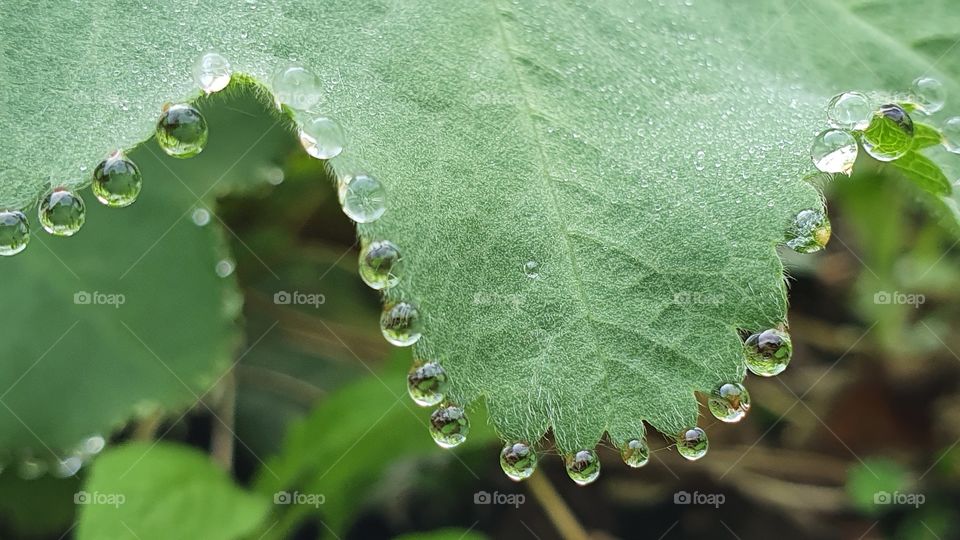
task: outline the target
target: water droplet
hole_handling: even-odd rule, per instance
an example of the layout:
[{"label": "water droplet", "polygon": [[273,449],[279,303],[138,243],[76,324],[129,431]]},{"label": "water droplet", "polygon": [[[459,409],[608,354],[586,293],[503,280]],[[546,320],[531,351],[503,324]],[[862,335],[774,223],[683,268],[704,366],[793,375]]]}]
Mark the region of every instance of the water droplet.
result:
[{"label": "water droplet", "polygon": [[867,95],[857,92],[844,92],[832,98],[827,108],[827,117],[830,125],[836,128],[850,130],[864,130],[869,124],[874,111],[874,107]]},{"label": "water droplet", "polygon": [[216,275],[222,278],[225,278],[229,276],[234,272],[235,268],[235,264],[232,260],[226,259],[222,259],[216,263],[215,269]]},{"label": "water droplet", "polygon": [[206,226],[211,220],[211,215],[207,209],[203,208],[195,208],[191,214],[191,218],[194,224],[198,226]]},{"label": "water droplet", "polygon": [[79,456],[71,456],[64,458],[60,458],[56,460],[50,474],[57,478],[67,478],[75,475],[79,472],[83,465],[83,459]]},{"label": "water droplet", "polygon": [[765,377],[771,377],[782,373],[786,368],[791,358],[792,352],[792,344],[789,334],[777,329],[770,329],[751,335],[745,341],[746,366],[754,374]]},{"label": "water droplet", "polygon": [[396,285],[400,279],[400,271],[402,259],[399,249],[390,241],[385,240],[371,242],[360,252],[359,267],[359,272],[362,279],[367,285],[376,290],[388,289]]},{"label": "water droplet", "polygon": [[852,170],[858,154],[858,146],[856,141],[850,133],[837,129],[829,129],[822,132],[815,137],[811,150],[811,157],[817,169],[827,173],[842,173],[848,175],[852,175]]},{"label": "water droplet", "polygon": [[457,446],[465,441],[469,431],[469,421],[464,411],[461,407],[447,405],[442,406],[431,414],[429,428],[431,436],[438,445],[444,448],[451,448]]},{"label": "water droplet", "polygon": [[830,239],[832,230],[829,219],[823,211],[819,210],[807,209],[798,213],[786,236],[787,240],[786,245],[799,253],[812,253],[823,249]]},{"label": "water droplet", "polygon": [[93,174],[93,182],[91,188],[98,201],[105,205],[112,207],[126,207],[135,202],[141,190],[142,184],[142,177],[138,167],[120,152],[116,152],[95,167]]},{"label": "water droplet", "polygon": [[960,154],[960,117],[952,117],[945,122],[942,131],[943,138],[942,145],[949,151],[956,154]]},{"label": "water droplet", "polygon": [[343,150],[345,142],[344,132],[337,122],[327,117],[314,117],[305,121],[299,131],[299,137],[302,145],[308,154],[318,159],[331,159],[339,155]]},{"label": "water droplet", "polygon": [[318,104],[322,96],[320,79],[315,74],[300,66],[290,65],[279,70],[273,78],[273,90],[278,104],[283,104],[295,110],[307,110]]},{"label": "water droplet", "polygon": [[229,83],[231,79],[231,67],[228,61],[221,55],[215,52],[208,52],[198,59],[193,68],[193,74],[194,80],[203,91],[208,94],[219,91],[226,87]]},{"label": "water droplet", "polygon": [[100,435],[93,435],[81,441],[78,447],[78,451],[85,456],[90,456],[98,454],[105,448],[106,442],[105,438]]},{"label": "water droplet", "polygon": [[912,91],[910,98],[920,112],[930,115],[942,110],[946,100],[946,90],[943,84],[939,80],[929,77],[920,77],[913,82]]},{"label": "water droplet", "polygon": [[597,479],[600,473],[600,463],[599,458],[594,450],[581,450],[565,456],[565,465],[568,476],[578,485],[586,485],[591,483]]},{"label": "water droplet", "polygon": [[508,443],[504,446],[500,454],[500,464],[503,471],[511,480],[520,481],[530,477],[535,471],[538,461],[537,455],[533,448],[526,442],[519,442]]},{"label": "water droplet", "polygon": [[620,450],[622,459],[625,464],[633,468],[640,468],[647,464],[649,460],[649,448],[644,436],[639,438],[630,440],[621,446]]},{"label": "water droplet", "polygon": [[381,182],[366,174],[359,174],[345,180],[341,200],[344,213],[358,223],[370,223],[380,218],[386,212],[386,191]]},{"label": "water droplet", "polygon": [[703,429],[696,427],[682,431],[677,437],[677,449],[679,454],[686,459],[692,461],[700,459],[706,455],[709,446],[707,436]]},{"label": "water droplet", "polygon": [[911,147],[913,142],[914,126],[913,121],[907,112],[899,106],[894,104],[888,104],[880,107],[874,115],[868,128],[863,131],[862,144],[865,151],[876,160],[886,162],[895,160],[903,156]]},{"label": "water droplet", "polygon": [[537,279],[540,277],[539,270],[539,262],[531,260],[524,263],[523,268],[524,273],[528,278],[533,279]]},{"label": "water droplet", "polygon": [[21,460],[17,470],[19,478],[26,480],[33,480],[41,477],[48,471],[48,465],[45,461],[32,457],[27,457]]},{"label": "water droplet", "polygon": [[8,210],[0,212],[0,256],[11,256],[19,253],[26,249],[30,239],[30,235],[29,224],[26,217],[23,212],[16,210]]},{"label": "water droplet", "polygon": [[712,391],[708,400],[708,407],[712,414],[718,419],[724,422],[733,423],[738,422],[744,418],[749,410],[750,406],[750,397],[746,388],[740,383],[727,383]]},{"label": "water droplet", "polygon": [[205,147],[208,135],[207,123],[200,111],[188,104],[178,104],[167,107],[159,119],[156,131],[157,144],[169,155],[178,158],[188,158],[199,154]]},{"label": "water droplet", "polygon": [[405,302],[400,302],[385,307],[381,316],[380,323],[383,335],[388,342],[396,346],[411,346],[421,338],[421,324],[419,310],[412,304]]},{"label": "water droplet", "polygon": [[416,362],[408,373],[408,393],[416,404],[422,406],[432,406],[442,402],[447,386],[447,374],[441,365],[435,362]]},{"label": "water droplet", "polygon": [[38,208],[38,215],[41,225],[48,233],[58,236],[71,236],[78,232],[85,221],[85,206],[81,197],[77,194],[63,188],[58,188],[44,197]]}]

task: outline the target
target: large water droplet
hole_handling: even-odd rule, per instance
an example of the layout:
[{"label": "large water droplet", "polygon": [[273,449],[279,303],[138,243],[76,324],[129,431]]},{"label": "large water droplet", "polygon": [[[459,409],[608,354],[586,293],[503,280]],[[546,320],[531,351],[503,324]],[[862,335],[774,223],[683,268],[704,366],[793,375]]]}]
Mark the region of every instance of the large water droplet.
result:
[{"label": "large water droplet", "polygon": [[396,245],[388,240],[369,242],[360,253],[359,264],[359,272],[362,279],[367,285],[376,290],[388,289],[396,285],[400,279],[400,271],[402,260],[400,252]]},{"label": "large water droplet", "polygon": [[318,104],[322,96],[320,79],[312,72],[300,66],[292,65],[278,70],[272,81],[273,90],[278,104],[283,104],[295,110],[308,110]]},{"label": "large water droplet", "polygon": [[359,174],[344,180],[343,189],[341,200],[344,213],[358,223],[370,223],[380,218],[386,212],[386,191],[381,182],[366,174]]},{"label": "large water droplet", "polygon": [[456,406],[449,405],[438,408],[431,416],[429,429],[431,436],[438,445],[444,448],[452,448],[464,442],[469,432],[469,421],[463,409]]},{"label": "large water droplet", "polygon": [[16,210],[9,210],[5,211],[0,211],[0,256],[11,256],[19,253],[26,249],[30,239],[29,223],[23,212]]},{"label": "large water droplet", "polygon": [[203,91],[208,94],[219,91],[226,87],[229,83],[231,79],[231,67],[226,58],[215,52],[208,52],[198,59],[193,68],[193,74],[194,80]]},{"label": "large water droplet", "polygon": [[93,182],[91,188],[98,201],[105,205],[112,207],[126,207],[135,202],[142,188],[142,176],[137,166],[120,152],[116,152],[95,167],[93,174]]},{"label": "large water droplet", "polygon": [[531,476],[534,472],[538,463],[538,459],[535,451],[528,443],[522,442],[513,442],[505,445],[500,454],[500,465],[505,474],[511,479],[515,481],[521,481]]},{"label": "large water droplet", "polygon": [[447,388],[447,374],[441,365],[435,362],[416,362],[408,373],[408,393],[417,405],[424,406],[434,406],[442,401]]},{"label": "large water droplet", "polygon": [[329,118],[320,116],[307,119],[299,129],[299,137],[302,145],[308,154],[318,159],[331,159],[339,155],[343,150],[345,143],[344,132],[338,123]]},{"label": "large water droplet", "polygon": [[960,154],[960,117],[952,117],[945,122],[942,131],[943,140],[942,143],[945,148],[949,151],[956,154]]},{"label": "large water droplet", "polygon": [[205,147],[208,135],[207,123],[200,111],[188,104],[176,104],[166,108],[161,116],[156,129],[156,136],[158,144],[168,155],[178,158],[188,158],[199,154]]},{"label": "large water droplet", "polygon": [[750,397],[746,388],[740,383],[727,383],[712,391],[708,400],[708,407],[712,414],[718,419],[724,422],[733,423],[738,422],[745,417],[750,407]]},{"label": "large water droplet", "polygon": [[686,459],[692,461],[700,459],[706,455],[709,446],[707,436],[703,429],[696,427],[682,431],[677,437],[677,449],[679,454]]},{"label": "large water droplet", "polygon": [[63,188],[57,188],[43,198],[38,208],[38,215],[41,225],[48,233],[58,236],[71,236],[78,232],[85,221],[85,206],[81,197],[77,194]]},{"label": "large water droplet", "polygon": [[770,329],[751,335],[745,340],[746,366],[753,373],[760,376],[769,377],[782,373],[786,368],[791,358],[792,352],[792,344],[789,334],[778,329]]},{"label": "large water droplet", "polygon": [[581,450],[565,456],[565,465],[568,476],[576,483],[581,486],[589,484],[596,480],[600,473],[600,463],[599,458],[594,450]]},{"label": "large water droplet", "polygon": [[786,233],[786,245],[799,253],[812,253],[823,249],[830,239],[832,230],[829,220],[824,212],[820,210],[807,209],[798,213],[793,223]]},{"label": "large water droplet", "polygon": [[946,89],[942,83],[938,80],[930,77],[919,77],[913,83],[910,99],[920,112],[929,115],[933,114],[941,110],[945,104],[947,95]]},{"label": "large water droplet", "polygon": [[866,95],[858,92],[844,92],[832,98],[827,108],[827,115],[830,125],[836,128],[851,130],[863,130],[868,126],[874,110],[874,106]]},{"label": "large water droplet", "polygon": [[421,338],[421,324],[419,311],[416,306],[406,302],[400,302],[385,307],[381,316],[380,323],[383,335],[387,341],[396,346],[411,346]]},{"label": "large water droplet", "polygon": [[874,115],[868,128],[863,131],[862,144],[865,151],[872,157],[877,160],[886,162],[895,160],[901,157],[909,151],[913,143],[914,125],[913,121],[907,112],[899,106],[894,104],[888,104],[880,107]]},{"label": "large water droplet", "polygon": [[644,436],[639,438],[631,439],[622,445],[620,450],[622,459],[625,464],[633,468],[639,468],[645,466],[649,461],[649,447]]},{"label": "large water droplet", "polygon": [[811,150],[811,158],[817,169],[826,173],[839,173],[851,175],[858,152],[858,146],[856,141],[850,133],[837,129],[829,129],[822,132],[815,137]]}]

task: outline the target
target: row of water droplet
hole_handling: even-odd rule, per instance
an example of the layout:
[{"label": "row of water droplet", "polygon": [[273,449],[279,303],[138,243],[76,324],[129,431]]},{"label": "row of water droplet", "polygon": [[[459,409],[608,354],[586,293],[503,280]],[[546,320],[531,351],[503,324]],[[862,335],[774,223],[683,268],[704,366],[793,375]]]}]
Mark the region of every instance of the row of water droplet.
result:
[{"label": "row of water droplet", "polygon": [[[920,77],[914,81],[911,92],[888,103],[878,104],[878,100],[861,92],[850,91],[839,94],[832,99],[827,108],[827,119],[832,127],[816,135],[811,150],[811,157],[817,169],[826,173],[851,175],[858,155],[858,139],[864,151],[878,161],[889,162],[903,157],[912,148],[915,126],[908,109],[927,115],[931,115],[943,109],[946,101],[946,91],[942,83],[932,77]],[[952,117],[944,122],[940,129],[941,143],[946,150],[960,155],[960,117]]]},{"label": "row of water droplet", "polygon": [[75,446],[63,454],[55,456],[51,459],[44,459],[31,455],[24,455],[16,460],[16,472],[19,477],[25,480],[33,480],[48,474],[57,478],[66,478],[76,475],[80,469],[104,449],[106,441],[102,435],[93,435],[82,440]]}]

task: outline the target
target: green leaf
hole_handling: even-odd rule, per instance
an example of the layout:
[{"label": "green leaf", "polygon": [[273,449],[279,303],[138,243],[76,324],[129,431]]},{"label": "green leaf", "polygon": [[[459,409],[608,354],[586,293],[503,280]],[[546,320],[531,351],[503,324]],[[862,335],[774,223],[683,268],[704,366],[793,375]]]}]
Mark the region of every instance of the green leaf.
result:
[{"label": "green leaf", "polygon": [[885,458],[870,458],[848,470],[847,491],[855,507],[865,514],[874,515],[892,509],[890,496],[905,487],[907,478],[906,472],[902,466],[896,462]]},{"label": "green leaf", "polygon": [[[762,329],[785,320],[786,294],[776,248],[797,211],[822,206],[818,193],[800,179],[812,170],[808,154],[812,136],[824,127],[823,109],[830,96],[844,89],[892,90],[931,68],[922,58],[841,5],[820,0],[799,7],[763,1],[657,5],[636,0],[593,3],[571,0],[409,2],[399,5],[385,0],[222,4],[175,10],[166,5],[105,7],[98,0],[40,16],[32,5],[0,20],[24,54],[4,56],[8,106],[0,114],[12,145],[0,153],[0,169],[21,171],[2,183],[0,202],[24,205],[50,177],[67,182],[111,147],[131,147],[150,135],[162,102],[199,95],[188,75],[199,50],[213,48],[227,56],[236,70],[264,83],[280,64],[295,56],[325,81],[320,110],[340,120],[351,137],[348,151],[332,162],[341,175],[365,169],[385,182],[390,208],[380,221],[359,227],[362,236],[391,239],[401,247],[407,265],[401,285],[387,296],[417,302],[424,314],[425,335],[416,348],[419,356],[443,361],[451,379],[450,398],[464,404],[486,396],[493,422],[506,438],[537,439],[552,426],[560,451],[593,446],[606,430],[615,443],[643,433],[645,421],[668,435],[697,422],[698,410],[693,394],[745,376],[737,328]],[[535,279],[523,271],[527,262],[537,266]],[[949,91],[959,94],[956,81],[946,80]]]},{"label": "green leaf", "polygon": [[419,532],[402,535],[395,538],[395,540],[484,540],[487,536],[477,531],[451,528],[425,532]]},{"label": "green leaf", "polygon": [[914,133],[912,150],[917,151],[942,144],[943,136],[939,130],[931,126],[917,122],[914,125]]},{"label": "green leaf", "polygon": [[938,165],[923,155],[915,151],[911,151],[891,163],[905,176],[923,189],[934,195],[949,195],[952,190],[951,184]]},{"label": "green leaf", "polygon": [[[276,152],[290,141],[258,102],[239,94],[215,98],[217,106],[205,107],[212,128],[226,131],[200,156],[187,162],[160,157],[160,150],[146,144],[130,155],[147,176],[141,198],[127,210],[107,209],[86,192],[87,222],[77,235],[66,239],[35,232],[27,251],[4,261],[0,292],[8,308],[0,334],[7,350],[0,368],[0,450],[18,452],[30,449],[40,459],[51,460],[91,434],[107,432],[125,423],[132,415],[181,409],[197,401],[232,363],[241,338],[234,322],[241,306],[234,278],[222,279],[213,271],[218,261],[226,257],[225,234],[215,216],[206,227],[197,227],[190,217],[195,208],[211,208],[211,197],[242,185],[251,187]],[[273,128],[279,137],[261,138]],[[29,213],[34,229],[39,229],[33,212]],[[250,150],[238,161],[237,150]]]},{"label": "green leaf", "polygon": [[269,500],[244,492],[235,485],[224,471],[216,467],[207,455],[188,448],[167,443],[135,443],[109,450],[96,461],[84,486],[73,498],[80,505],[77,538],[81,540],[106,538],[140,540],[180,538],[201,538],[208,540],[240,538],[253,532],[269,514]]}]

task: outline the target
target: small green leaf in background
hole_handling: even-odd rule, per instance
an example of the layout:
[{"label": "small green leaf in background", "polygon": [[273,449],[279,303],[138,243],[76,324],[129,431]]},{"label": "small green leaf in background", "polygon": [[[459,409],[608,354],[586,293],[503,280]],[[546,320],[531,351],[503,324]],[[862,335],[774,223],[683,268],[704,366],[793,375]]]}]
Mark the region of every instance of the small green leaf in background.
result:
[{"label": "small green leaf in background", "polygon": [[202,539],[207,540],[229,540],[242,537],[262,525],[270,509],[270,499],[244,492],[234,484],[227,474],[213,463],[209,456],[191,448],[165,443],[133,443],[109,450],[98,458],[81,490],[74,497],[80,508],[76,533],[79,540],[125,539],[136,540]]},{"label": "small green leaf in background", "polygon": [[893,495],[907,486],[907,471],[899,464],[892,460],[884,458],[869,458],[848,471],[847,486],[847,491],[855,507],[866,514],[873,515],[881,514],[895,507],[891,503]]},{"label": "small green leaf in background", "polygon": [[941,144],[943,137],[940,131],[933,127],[922,123],[916,122],[914,125],[914,132],[912,149],[916,151],[935,146]]},{"label": "small green leaf in background", "polygon": [[461,529],[450,528],[426,532],[419,532],[406,534],[395,537],[395,540],[486,540],[487,536],[479,532]]},{"label": "small green leaf in background", "polygon": [[892,162],[893,166],[921,188],[934,195],[949,195],[952,190],[952,185],[938,165],[925,156],[915,151],[909,151],[902,157]]}]

